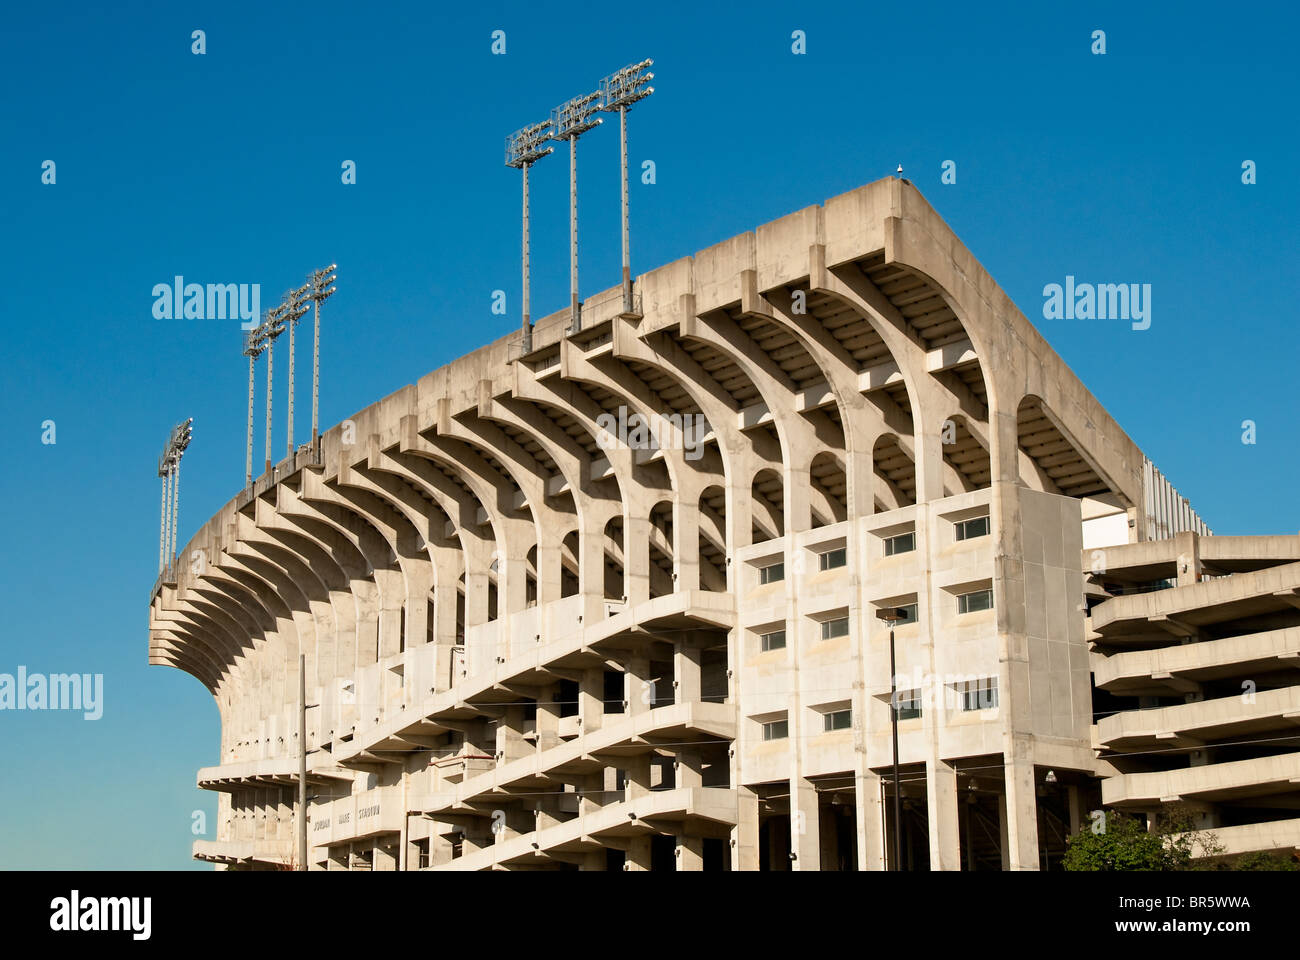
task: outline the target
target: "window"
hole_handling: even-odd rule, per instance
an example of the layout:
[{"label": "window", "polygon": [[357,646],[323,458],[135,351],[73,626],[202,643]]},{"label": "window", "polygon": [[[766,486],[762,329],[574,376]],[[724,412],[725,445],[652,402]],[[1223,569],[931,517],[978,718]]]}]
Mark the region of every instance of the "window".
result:
[{"label": "window", "polygon": [[847,549],[842,547],[819,554],[819,571],[825,571],[846,566],[847,560]]},{"label": "window", "polygon": [[955,537],[957,541],[967,540],[988,535],[990,531],[990,520],[988,516],[983,516],[957,522],[955,526]]},{"label": "window", "polygon": [[884,538],[884,555],[887,557],[915,550],[915,532],[911,532]]},{"label": "window", "polygon": [[993,609],[993,594],[991,588],[986,588],[957,596],[957,613],[962,614]]},{"label": "window", "polygon": [[777,563],[762,567],[759,571],[759,577],[760,585],[765,585],[784,580],[784,565],[782,561]]},{"label": "window", "polygon": [[897,691],[895,695],[897,719],[901,721],[920,718],[922,714],[921,691],[917,689],[902,691]]},{"label": "window", "polygon": [[823,728],[824,732],[832,732],[851,728],[851,709],[842,709],[823,714]]},{"label": "window", "polygon": [[849,622],[847,616],[830,620],[823,621],[821,625],[821,639],[826,640],[833,639],[849,635]]},{"label": "window", "polygon": [[996,677],[992,677],[967,682],[963,687],[963,711],[969,711],[994,708],[998,706],[998,681]]},{"label": "window", "polygon": [[766,652],[778,649],[782,649],[786,647],[786,631],[783,629],[762,634],[760,638],[761,651]]},{"label": "window", "polygon": [[762,723],[764,741],[770,741],[784,739],[788,738],[788,719],[783,719]]}]

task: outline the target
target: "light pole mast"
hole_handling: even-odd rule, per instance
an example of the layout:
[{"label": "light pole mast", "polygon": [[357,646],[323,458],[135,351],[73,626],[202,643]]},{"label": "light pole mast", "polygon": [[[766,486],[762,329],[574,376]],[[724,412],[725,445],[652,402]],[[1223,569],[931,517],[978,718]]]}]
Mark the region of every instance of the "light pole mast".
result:
[{"label": "light pole mast", "polygon": [[289,370],[287,424],[287,457],[292,457],[294,452],[294,408],[295,386],[295,330],[297,323],[307,310],[306,297],[310,284],[306,284],[299,288],[285,293],[282,303],[282,320],[287,326],[289,334]]},{"label": "light pole mast", "polygon": [[260,327],[245,333],[243,354],[248,358],[247,429],[246,462],[246,485],[251,485],[253,476],[252,471],[254,416],[254,389],[255,359],[260,355],[264,348],[261,338],[262,328]]},{"label": "light pole mast", "polygon": [[608,112],[617,110],[620,120],[620,132],[622,247],[623,310],[625,315],[635,315],[630,268],[629,190],[627,142],[627,112],[633,103],[654,93],[654,88],[647,85],[654,75],[647,70],[654,63],[650,58],[623,68],[602,81],[601,90],[603,103],[601,109]]},{"label": "light pole mast", "polygon": [[266,419],[265,434],[265,471],[269,473],[272,468],[272,440],[273,366],[273,349],[275,339],[284,332],[282,317],[284,310],[284,303],[271,310],[267,311],[265,320],[255,333],[268,357],[267,372]]},{"label": "light pole mast", "polygon": [[181,459],[190,442],[192,433],[192,417],[173,427],[169,434],[165,449],[158,462],[158,476],[163,479],[162,513],[160,520],[160,576],[170,571],[174,562],[178,521],[178,510],[179,468]]},{"label": "light pole mast", "polygon": [[548,120],[524,127],[507,137],[505,165],[522,170],[522,241],[521,252],[522,274],[522,332],[523,336],[522,355],[532,351],[532,328],[530,312],[530,244],[529,221],[529,167],[541,158],[553,152],[554,147],[544,146],[551,133],[551,124]]},{"label": "light pole mast", "polygon": [[327,267],[311,273],[307,286],[311,289],[307,297],[313,302],[314,312],[313,362],[312,400],[312,441],[314,450],[319,436],[318,422],[320,304],[337,290],[332,285],[336,279],[336,264],[331,264]]},{"label": "light pole mast", "polygon": [[601,92],[597,92],[574,98],[552,111],[550,138],[554,140],[567,140],[570,148],[570,228],[571,280],[571,333],[581,329],[581,322],[578,279],[577,170],[577,142],[579,135],[602,123],[602,118],[595,116],[601,107]]},{"label": "light pole mast", "polygon": [[168,461],[170,450],[170,441],[168,446],[160,457],[158,463],[158,475],[162,482],[162,496],[160,518],[159,570],[160,577],[166,568],[166,553],[169,540],[168,526],[169,512],[170,465]]}]

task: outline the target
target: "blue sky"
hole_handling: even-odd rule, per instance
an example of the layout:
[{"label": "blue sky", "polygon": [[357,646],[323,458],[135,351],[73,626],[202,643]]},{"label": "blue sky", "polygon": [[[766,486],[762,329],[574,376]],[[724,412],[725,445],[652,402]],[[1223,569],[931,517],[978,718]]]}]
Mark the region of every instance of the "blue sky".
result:
[{"label": "blue sky", "polygon": [[[1128,4],[644,4],[544,10],[529,4],[374,4],[130,3],[102,7],[57,3],[15,5],[0,29],[0,237],[6,468],[0,475],[6,545],[0,555],[0,671],[103,673],[106,705],[98,722],[67,713],[0,713],[0,867],[188,867],[192,810],[206,810],[214,837],[216,798],[194,788],[195,768],[217,760],[217,709],[199,682],[176,670],[146,667],[148,591],[156,576],[159,499],[156,459],[171,423],[192,415],[195,439],[183,463],[180,544],[240,488],[243,477],[246,373],[236,321],[155,320],[151,288],[179,274],[194,282],[260,283],[265,307],[317,265],[339,262],[338,294],[325,305],[320,419],[325,427],[516,326],[518,305],[519,174],[502,166],[503,137],[626,63],[653,56],[656,94],[631,112],[631,164],[655,160],[657,183],[632,182],[633,272],[666,263],[784,214],[892,173],[898,163],[1044,336],[1218,533],[1295,533],[1299,525],[1295,309],[1300,231],[1294,44],[1299,18],[1292,5]],[[580,141],[582,293],[619,282],[617,126],[609,124]],[[567,305],[567,162],[563,149],[533,171],[534,316]],[[1042,319],[1043,287],[1070,274],[1082,281],[1151,283],[1153,324]],[[284,455],[284,347],[277,359],[275,455]],[[309,431],[310,389],[298,392],[299,440]],[[507,291],[509,315],[492,315],[491,292]],[[494,29],[506,30],[506,55],[490,53]],[[310,383],[310,347],[300,353],[300,386]],[[192,30],[206,31],[206,54],[191,54]],[[806,31],[807,54],[791,54],[793,30]],[[956,162],[957,184],[939,182],[944,160]],[[357,183],[341,184],[342,161],[356,162]],[[1106,31],[1106,55],[1090,53],[1095,29]],[[1245,419],[1257,423],[1257,444],[1240,442]],[[1244,160],[1256,162],[1258,183],[1241,183]],[[44,160],[56,161],[56,184],[41,184]],[[56,444],[41,444],[44,420],[56,421]],[[261,460],[261,382],[255,459]]]}]

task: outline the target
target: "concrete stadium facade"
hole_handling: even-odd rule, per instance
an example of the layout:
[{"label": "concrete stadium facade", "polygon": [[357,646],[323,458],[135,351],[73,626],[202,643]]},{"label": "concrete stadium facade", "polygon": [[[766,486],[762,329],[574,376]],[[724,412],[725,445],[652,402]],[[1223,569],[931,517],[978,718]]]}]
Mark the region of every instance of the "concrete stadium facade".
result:
[{"label": "concrete stadium facade", "polygon": [[[1186,790],[1166,758],[1157,785],[1137,748],[1166,736],[1118,710],[1094,725],[1094,687],[1137,708],[1174,696],[1187,707],[1166,706],[1190,776],[1211,774],[1213,750],[1192,750],[1206,678],[1162,661],[1163,647],[1230,635],[1231,603],[1211,626],[1162,631],[1151,618],[1181,623],[1237,575],[1178,571],[1170,591],[1125,595],[1164,580],[1183,547],[1229,540],[1258,560],[1243,576],[1267,579],[1275,633],[1209,669],[1216,691],[1271,652],[1278,697],[1223,717],[1229,727],[1281,726],[1292,701],[1296,642],[1275,577],[1296,538],[1215,538],[907,181],[887,178],[637,277],[637,313],[626,313],[618,287],[585,301],[576,333],[565,310],[538,323],[527,355],[517,334],[494,342],[364,409],[255,481],[203,526],[153,590],[149,661],[188,670],[212,692],[221,713],[220,764],[199,771],[199,786],[220,791],[218,838],[195,843],[195,857],[232,868],[280,867],[294,859],[298,750],[298,655],[307,657],[311,869],[886,869],[897,830],[903,869],[1042,869],[1057,865],[1067,836],[1103,801],[1146,811]],[[891,607],[907,613],[896,629],[902,819],[893,820],[889,629],[876,614]],[[1235,849],[1295,844],[1277,801],[1234,838]],[[1247,826],[1231,795],[1203,790],[1202,824]],[[1286,775],[1297,753],[1239,770],[1243,795]]]}]

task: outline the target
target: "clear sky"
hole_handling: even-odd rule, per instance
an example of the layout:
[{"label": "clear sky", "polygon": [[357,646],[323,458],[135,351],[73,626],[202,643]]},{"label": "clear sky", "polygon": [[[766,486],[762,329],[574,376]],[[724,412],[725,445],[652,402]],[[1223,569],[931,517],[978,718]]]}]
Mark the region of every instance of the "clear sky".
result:
[{"label": "clear sky", "polygon": [[[905,172],[1089,388],[1218,533],[1295,533],[1300,527],[1296,306],[1300,225],[1295,4],[1123,3],[591,4],[578,11],[519,3],[72,3],[10,4],[0,28],[0,319],[4,327],[0,671],[103,673],[104,715],[0,711],[0,867],[190,867],[192,811],[206,810],[214,838],[216,797],[194,787],[196,767],[217,762],[218,712],[202,685],[181,671],[147,665],[147,599],[156,575],[160,489],[155,463],[171,424],[192,415],[195,435],[182,470],[180,545],[243,484],[246,373],[237,321],[154,319],[152,288],[179,275],[198,283],[260,283],[264,308],[313,268],[338,261],[338,291],[323,312],[321,420],[326,427],[518,324],[519,174],[503,166],[503,137],[627,63],[653,56],[656,94],[631,112],[631,165],[654,160],[656,183],[632,182],[633,272],[644,271],[903,168]],[[617,129],[612,123],[583,137],[579,153],[582,292],[589,295],[619,282]],[[563,148],[533,171],[534,316],[568,304],[567,157]],[[1150,283],[1153,323],[1140,332],[1123,320],[1043,320],[1043,288],[1070,275],[1080,282]],[[299,342],[298,440],[310,432],[310,335]],[[284,340],[276,358],[275,457],[284,456]],[[507,291],[508,315],[490,312],[495,289]],[[193,30],[205,30],[206,54],[191,53]],[[1105,30],[1106,54],[1092,54],[1093,30]],[[341,164],[356,162],[356,184],[341,183]],[[793,30],[806,32],[806,54],[792,53]],[[1243,444],[1243,420],[1255,421],[1257,443]],[[490,51],[496,29],[506,31],[505,55]],[[1257,183],[1242,184],[1243,162],[1254,161]],[[55,161],[55,184],[41,183],[45,160]],[[255,460],[262,459],[261,382]],[[951,159],[957,183],[940,182]]]}]

